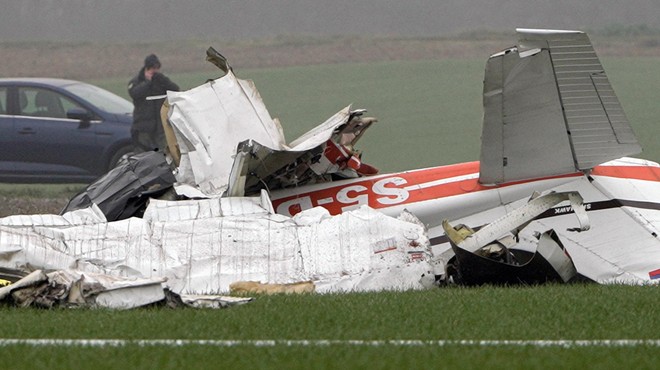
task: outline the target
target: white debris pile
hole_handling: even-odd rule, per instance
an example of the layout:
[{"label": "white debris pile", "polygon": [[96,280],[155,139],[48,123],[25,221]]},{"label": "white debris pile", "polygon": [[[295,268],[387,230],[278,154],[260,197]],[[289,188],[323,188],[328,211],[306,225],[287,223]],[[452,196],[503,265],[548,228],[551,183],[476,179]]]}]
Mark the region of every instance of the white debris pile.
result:
[{"label": "white debris pile", "polygon": [[254,281],[282,284],[313,280],[317,292],[340,291],[421,289],[420,276],[433,269],[429,243],[424,227],[418,223],[409,221],[415,217],[407,214],[404,220],[390,217],[366,207],[331,217],[324,208],[316,208],[301,213],[292,218],[273,213],[267,196],[264,191],[261,197],[237,197],[179,201],[151,200],[143,217],[107,222],[94,207],[69,213],[62,216],[10,216],[0,220],[0,268],[30,271],[35,269],[54,270],[73,269],[82,272],[129,278],[151,279],[165,278],[167,287],[176,293],[215,292],[228,292],[230,284],[239,281]]}]

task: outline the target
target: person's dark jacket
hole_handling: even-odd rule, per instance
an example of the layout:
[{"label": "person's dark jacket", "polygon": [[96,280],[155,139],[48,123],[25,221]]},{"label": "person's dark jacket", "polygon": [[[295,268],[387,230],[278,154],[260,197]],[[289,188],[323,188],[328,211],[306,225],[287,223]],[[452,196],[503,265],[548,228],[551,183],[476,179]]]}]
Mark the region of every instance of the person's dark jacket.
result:
[{"label": "person's dark jacket", "polygon": [[133,130],[145,132],[154,132],[158,130],[160,126],[160,110],[163,103],[163,99],[147,100],[146,97],[165,95],[167,90],[174,91],[179,91],[179,86],[173,82],[162,73],[158,73],[154,74],[151,81],[147,80],[144,76],[144,68],[142,68],[138,74],[129,82],[128,89],[129,94],[133,100],[134,105],[133,120]]}]

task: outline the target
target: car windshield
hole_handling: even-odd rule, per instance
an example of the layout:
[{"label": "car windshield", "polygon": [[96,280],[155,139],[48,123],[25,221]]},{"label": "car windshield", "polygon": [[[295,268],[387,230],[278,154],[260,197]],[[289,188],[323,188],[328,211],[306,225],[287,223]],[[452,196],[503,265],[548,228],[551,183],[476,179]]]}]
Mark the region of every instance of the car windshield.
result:
[{"label": "car windshield", "polygon": [[76,95],[94,105],[100,109],[109,113],[116,114],[131,114],[133,110],[133,104],[127,100],[113,93],[93,85],[81,83],[77,83],[63,87],[68,91],[75,95]]}]

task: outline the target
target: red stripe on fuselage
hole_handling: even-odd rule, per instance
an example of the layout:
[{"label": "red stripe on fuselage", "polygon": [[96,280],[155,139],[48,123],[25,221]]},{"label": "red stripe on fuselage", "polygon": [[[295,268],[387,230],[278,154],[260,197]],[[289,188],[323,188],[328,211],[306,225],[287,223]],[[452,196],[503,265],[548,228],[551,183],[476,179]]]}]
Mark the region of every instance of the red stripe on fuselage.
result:
[{"label": "red stripe on fuselage", "polygon": [[[582,176],[580,172],[537,179],[525,180],[490,186],[484,186],[478,182],[479,162],[470,162],[460,164],[423,169],[391,174],[367,177],[310,186],[308,191],[302,192],[287,196],[290,191],[273,194],[273,204],[277,213],[294,215],[302,210],[321,205],[334,215],[342,213],[348,207],[367,205],[375,209],[379,209],[470,193],[544,180]],[[593,169],[592,175],[637,179],[641,180],[660,181],[660,168],[644,166],[601,166]]]},{"label": "red stripe on fuselage", "polygon": [[[470,162],[461,164],[367,177],[310,186],[309,191],[302,192],[289,196],[284,195],[285,191],[282,198],[278,198],[277,194],[273,194],[273,205],[278,213],[294,215],[302,210],[317,206],[321,206],[327,209],[332,214],[340,214],[346,206],[367,205],[376,209],[430,199],[479,190],[482,188],[476,178],[455,181],[439,186],[424,188],[419,186],[435,181],[460,177],[479,173],[479,162]],[[418,187],[412,190],[407,188]]]},{"label": "red stripe on fuselage", "polygon": [[[294,195],[287,196],[288,191],[273,194],[273,204],[277,212],[283,214],[295,214],[304,209],[321,206],[327,209],[332,214],[339,214],[347,207],[362,205],[368,205],[372,208],[377,209],[458,195],[497,188],[493,186],[484,186],[478,182],[479,162],[470,162],[454,165],[444,166],[363,178],[310,186],[308,191],[298,193]],[[527,182],[523,181],[498,186],[507,186]],[[557,177],[579,176],[579,173]]]}]

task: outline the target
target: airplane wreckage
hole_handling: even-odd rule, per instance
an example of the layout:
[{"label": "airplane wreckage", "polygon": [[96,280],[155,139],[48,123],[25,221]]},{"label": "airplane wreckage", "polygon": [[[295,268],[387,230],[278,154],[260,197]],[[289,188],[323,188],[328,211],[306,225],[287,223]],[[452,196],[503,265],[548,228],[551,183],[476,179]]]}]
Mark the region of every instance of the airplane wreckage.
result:
[{"label": "airplane wreckage", "polygon": [[8,285],[0,289],[0,300],[21,305],[89,305],[128,308],[165,300],[191,305],[220,307],[245,301],[217,296],[195,296],[191,293],[335,292],[377,290],[427,289],[445,284],[534,284],[548,282],[594,281],[598,283],[649,284],[660,282],[660,165],[649,161],[625,157],[642,151],[587,35],[578,31],[518,29],[519,45],[490,56],[486,65],[483,94],[484,114],[480,161],[380,175],[375,168],[362,162],[355,144],[376,120],[365,116],[365,111],[347,107],[288,145],[279,122],[271,117],[252,82],[236,78],[225,58],[210,48],[206,55],[225,75],[186,92],[168,92],[162,112],[169,150],[133,155],[74,197],[60,215],[17,215],[0,219],[0,272]]}]

